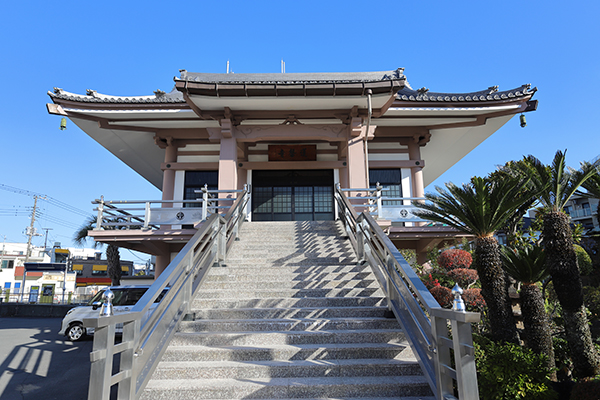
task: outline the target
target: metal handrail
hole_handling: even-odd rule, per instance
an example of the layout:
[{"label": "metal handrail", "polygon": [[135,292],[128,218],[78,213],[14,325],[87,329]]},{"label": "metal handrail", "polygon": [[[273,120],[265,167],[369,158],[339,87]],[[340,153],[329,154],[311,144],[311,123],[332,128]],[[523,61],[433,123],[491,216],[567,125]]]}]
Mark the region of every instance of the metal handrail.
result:
[{"label": "metal handrail", "polygon": [[[202,189],[194,192],[202,193],[202,199],[192,200],[105,200],[103,196],[91,203],[99,205],[93,211],[97,211],[96,230],[105,229],[130,229],[135,228],[144,230],[157,229],[162,225],[180,225],[193,224],[205,220],[212,214],[227,210],[231,208],[230,202],[234,202],[238,194],[244,192],[247,188],[240,190],[208,190],[206,186]],[[188,214],[188,219],[181,222],[174,217],[178,214]],[[223,193],[236,194],[234,198],[217,197]],[[197,207],[184,207],[183,205],[197,205]],[[154,204],[161,205],[161,207],[153,208]],[[180,207],[172,207],[179,203]],[[217,205],[218,201],[222,205]],[[143,205],[143,207],[138,206],[134,205]]]},{"label": "metal handrail", "polygon": [[358,214],[338,184],[336,185],[335,198],[338,208],[338,215],[361,263],[368,263],[372,269],[386,295],[388,307],[396,316],[433,392],[438,400],[455,399],[453,386],[455,381],[459,400],[479,400],[471,325],[480,321],[479,313],[442,309],[420,279],[370,214],[366,212]]},{"label": "metal handrail", "polygon": [[[84,325],[95,328],[93,348],[90,354],[91,366],[88,400],[109,400],[112,385],[118,385],[118,398],[123,400],[128,399],[139,399],[146,385],[175,332],[180,321],[189,313],[191,303],[209,269],[214,265],[223,261],[247,214],[246,209],[250,193],[249,189],[245,189],[238,197],[225,217],[215,214],[211,215],[132,309],[130,313],[103,317],[84,319]],[[117,322],[123,324],[122,343],[115,344],[114,336]],[[118,371],[113,374],[113,359],[115,354],[121,354]],[[164,288],[170,288],[160,302],[153,308],[154,301],[163,293]]]}]

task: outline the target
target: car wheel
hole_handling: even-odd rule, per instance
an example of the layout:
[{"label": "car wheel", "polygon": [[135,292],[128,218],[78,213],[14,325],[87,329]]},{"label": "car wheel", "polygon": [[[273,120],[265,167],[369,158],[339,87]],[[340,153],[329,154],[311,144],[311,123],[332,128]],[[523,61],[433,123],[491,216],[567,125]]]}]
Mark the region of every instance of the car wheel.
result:
[{"label": "car wheel", "polygon": [[83,339],[86,335],[86,331],[84,327],[83,327],[81,323],[73,323],[68,329],[65,335],[69,338],[68,339],[75,342],[75,341],[79,341]]}]

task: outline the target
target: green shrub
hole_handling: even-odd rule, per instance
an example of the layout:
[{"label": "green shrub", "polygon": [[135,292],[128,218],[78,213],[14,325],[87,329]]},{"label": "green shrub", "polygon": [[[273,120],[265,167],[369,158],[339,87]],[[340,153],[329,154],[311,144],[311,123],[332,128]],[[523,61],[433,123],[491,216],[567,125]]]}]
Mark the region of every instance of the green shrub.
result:
[{"label": "green shrub", "polygon": [[600,288],[589,286],[585,286],[584,289],[584,302],[586,306],[592,315],[592,319],[598,319],[600,316]]},{"label": "green shrub", "polygon": [[593,263],[591,258],[584,248],[578,245],[574,245],[574,249],[577,257],[577,260],[581,276],[582,275],[590,275],[593,271]]},{"label": "green shrub", "polygon": [[545,356],[536,354],[530,350],[514,344],[499,344],[480,336],[474,335],[476,352],[475,356],[478,373],[478,383],[481,399],[490,400],[512,400],[516,399],[541,400],[557,400],[558,394],[550,387],[549,372],[545,365]]}]

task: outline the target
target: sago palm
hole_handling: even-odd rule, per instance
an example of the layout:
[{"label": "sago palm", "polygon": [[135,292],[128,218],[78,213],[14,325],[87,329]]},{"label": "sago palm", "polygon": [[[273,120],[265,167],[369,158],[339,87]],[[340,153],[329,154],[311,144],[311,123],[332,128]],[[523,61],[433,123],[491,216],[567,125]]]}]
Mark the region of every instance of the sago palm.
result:
[{"label": "sago palm", "polygon": [[537,283],[547,279],[549,275],[545,262],[545,253],[541,246],[535,246],[516,249],[502,247],[502,255],[505,271],[513,278],[523,284],[520,291],[522,316],[526,334],[527,345],[535,352],[546,356],[546,365],[552,373],[552,379],[556,381],[555,358],[548,316],[545,309],[545,304],[542,292]]},{"label": "sago palm", "polygon": [[421,203],[417,205],[422,210],[417,213],[423,218],[449,225],[461,231],[475,236],[475,261],[482,287],[482,294],[487,304],[492,340],[518,343],[519,339],[514,320],[508,292],[508,288],[503,269],[499,244],[494,234],[506,224],[530,197],[526,197],[524,189],[527,184],[527,179],[506,175],[501,178],[493,179],[473,177],[471,182],[460,187],[450,183],[446,183],[446,189],[435,187],[438,193],[424,195],[431,203]]},{"label": "sago palm", "polygon": [[555,291],[562,307],[566,334],[576,377],[591,377],[600,372],[598,355],[593,344],[584,306],[582,284],[573,243],[569,216],[563,212],[563,208],[580,186],[597,173],[598,161],[591,163],[583,163],[579,171],[569,170],[566,166],[566,152],[557,151],[551,165],[547,166],[531,155],[516,163],[513,171],[520,172],[522,176],[529,176],[532,190],[538,193],[537,198],[544,208],[542,235],[542,244],[546,252],[546,262],[553,281]]}]

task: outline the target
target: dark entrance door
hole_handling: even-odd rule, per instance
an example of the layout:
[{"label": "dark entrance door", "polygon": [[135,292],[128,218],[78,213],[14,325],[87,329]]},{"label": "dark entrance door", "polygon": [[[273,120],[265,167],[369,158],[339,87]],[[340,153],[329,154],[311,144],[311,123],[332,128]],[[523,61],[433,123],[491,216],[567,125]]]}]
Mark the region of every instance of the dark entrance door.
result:
[{"label": "dark entrance door", "polygon": [[268,170],[258,171],[254,170],[252,176],[252,221],[305,221],[334,220],[333,197],[333,170]]}]

